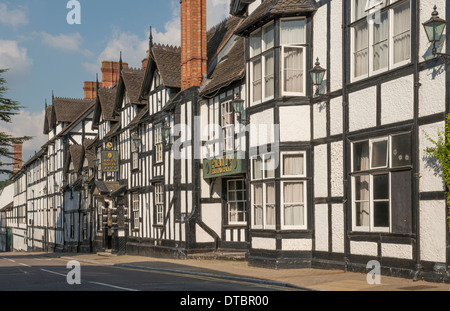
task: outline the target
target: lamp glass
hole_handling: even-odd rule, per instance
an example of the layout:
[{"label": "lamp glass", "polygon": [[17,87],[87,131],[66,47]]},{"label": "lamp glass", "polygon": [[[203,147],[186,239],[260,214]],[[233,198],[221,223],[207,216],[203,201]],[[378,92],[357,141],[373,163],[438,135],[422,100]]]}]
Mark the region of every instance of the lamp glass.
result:
[{"label": "lamp glass", "polygon": [[245,100],[243,100],[239,98],[240,99],[235,99],[233,102],[233,108],[235,112],[241,112],[243,107],[244,101]]}]

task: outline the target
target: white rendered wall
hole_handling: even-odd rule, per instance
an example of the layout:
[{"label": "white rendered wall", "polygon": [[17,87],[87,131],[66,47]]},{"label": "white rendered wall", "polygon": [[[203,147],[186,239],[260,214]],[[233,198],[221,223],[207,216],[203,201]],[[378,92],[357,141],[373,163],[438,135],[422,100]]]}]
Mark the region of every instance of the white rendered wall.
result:
[{"label": "white rendered wall", "polygon": [[413,119],[414,105],[414,83],[413,74],[408,76],[390,81],[381,85],[381,124],[386,124],[398,122]]},{"label": "white rendered wall", "polygon": [[328,183],[327,162],[327,145],[323,145],[315,146],[314,149],[314,193],[315,197],[324,197],[328,196],[328,192],[327,187]]},{"label": "white rendered wall", "polygon": [[376,125],[376,99],[377,101],[376,87],[370,87],[357,92],[349,93],[349,127],[350,131],[354,131],[377,126]]},{"label": "white rendered wall", "polygon": [[332,237],[331,235],[332,241],[332,252],[340,253],[344,253],[344,242],[345,238],[344,231],[344,217],[343,204],[333,204],[332,207]]},{"label": "white rendered wall", "polygon": [[446,205],[444,200],[437,200],[435,201],[420,201],[420,254],[421,260],[435,262],[446,262]]},{"label": "white rendered wall", "polygon": [[328,236],[329,231],[328,224],[328,204],[316,204],[315,207],[315,251],[328,251],[328,245],[329,241]]},{"label": "white rendered wall", "polygon": [[284,142],[287,141],[311,141],[310,118],[310,105],[304,105],[302,106],[279,107],[280,117],[280,141]]}]

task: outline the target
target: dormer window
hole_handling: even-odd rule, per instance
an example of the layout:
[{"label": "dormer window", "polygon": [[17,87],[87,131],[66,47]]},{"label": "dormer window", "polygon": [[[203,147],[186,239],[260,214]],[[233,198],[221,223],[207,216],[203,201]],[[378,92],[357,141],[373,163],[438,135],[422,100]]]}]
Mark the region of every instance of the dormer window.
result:
[{"label": "dormer window", "polygon": [[[256,30],[250,34],[250,44],[249,79],[251,103],[256,104],[272,99],[275,95],[278,86],[280,96],[305,96],[306,82],[304,71],[306,59],[306,34],[305,30],[306,18],[284,18],[280,20],[279,27],[275,27],[278,23],[272,22]],[[275,62],[275,48],[280,47],[280,59],[279,63]],[[275,73],[280,72],[280,83],[275,84]],[[279,33],[280,42],[275,42],[275,33]]]}]

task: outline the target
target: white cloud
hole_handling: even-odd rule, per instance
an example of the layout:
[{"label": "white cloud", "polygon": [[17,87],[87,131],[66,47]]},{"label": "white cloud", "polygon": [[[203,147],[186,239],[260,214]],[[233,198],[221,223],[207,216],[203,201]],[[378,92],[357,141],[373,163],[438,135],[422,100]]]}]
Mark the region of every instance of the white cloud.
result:
[{"label": "white cloud", "polygon": [[42,43],[48,46],[55,48],[59,50],[73,52],[78,52],[86,56],[93,56],[93,53],[87,49],[82,49],[82,43],[83,39],[80,33],[66,34],[52,35],[45,32],[41,32],[42,39]]},{"label": "white cloud", "polygon": [[4,3],[0,3],[0,24],[5,24],[3,25],[14,27],[12,28],[17,28],[17,27],[26,25],[30,22],[29,21],[26,14],[24,10],[18,8],[9,10],[7,5]]},{"label": "white cloud", "polygon": [[10,123],[0,122],[0,132],[4,132],[15,137],[31,136],[34,138],[31,140],[23,143],[23,159],[25,163],[35,152],[40,150],[47,140],[47,136],[43,134],[43,123],[45,116],[45,111],[37,112],[32,112],[21,110],[17,115],[13,116]]},{"label": "white cloud", "polygon": [[[149,30],[147,30],[145,36],[141,36],[116,30],[108,40],[106,46],[97,59],[96,63],[86,62],[82,64],[86,71],[94,74],[99,72],[101,66],[101,62],[105,60],[114,60],[118,61],[122,50],[123,61],[128,63],[130,67],[141,67],[142,60],[145,56],[148,49],[148,44]],[[179,1],[171,1],[172,11],[172,18],[164,24],[164,29],[160,30],[154,27],[152,28],[153,36],[153,41],[156,43],[176,46],[180,46],[181,38],[180,13],[180,6]],[[208,29],[225,19],[229,15],[228,0],[207,0],[207,25]]]},{"label": "white cloud", "polygon": [[27,55],[27,49],[23,47],[20,47],[17,41],[4,40],[0,40],[0,68],[9,70],[5,75],[7,78],[9,84],[14,84],[22,82],[29,75],[33,62]]}]

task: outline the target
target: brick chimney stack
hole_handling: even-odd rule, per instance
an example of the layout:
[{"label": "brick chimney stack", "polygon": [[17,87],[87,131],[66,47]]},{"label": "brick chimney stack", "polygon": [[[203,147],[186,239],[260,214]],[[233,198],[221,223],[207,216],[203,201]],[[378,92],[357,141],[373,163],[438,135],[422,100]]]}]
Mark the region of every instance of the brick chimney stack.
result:
[{"label": "brick chimney stack", "polygon": [[[94,99],[96,96],[96,82],[90,81],[86,81],[85,80],[83,89],[84,91],[84,99],[88,100],[89,99]],[[102,87],[102,83],[99,83],[99,87]]]},{"label": "brick chimney stack", "polygon": [[[112,61],[104,61],[103,60],[101,69],[102,73],[102,87],[109,87],[113,85],[118,81],[120,73],[120,62]],[[128,64],[124,62],[122,64],[123,68],[128,68]]]},{"label": "brick chimney stack", "polygon": [[22,156],[23,158],[22,152],[23,142],[17,142],[19,143],[14,143],[13,148],[13,158],[14,156],[13,165],[13,172],[14,174],[21,170],[23,163],[23,161]]},{"label": "brick chimney stack", "polygon": [[182,91],[194,86],[200,87],[203,83],[204,75],[207,71],[207,39],[206,32],[207,28],[206,17],[206,0],[180,0],[181,10],[181,85]]}]

